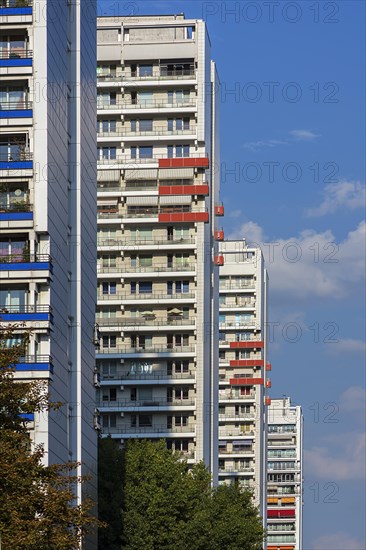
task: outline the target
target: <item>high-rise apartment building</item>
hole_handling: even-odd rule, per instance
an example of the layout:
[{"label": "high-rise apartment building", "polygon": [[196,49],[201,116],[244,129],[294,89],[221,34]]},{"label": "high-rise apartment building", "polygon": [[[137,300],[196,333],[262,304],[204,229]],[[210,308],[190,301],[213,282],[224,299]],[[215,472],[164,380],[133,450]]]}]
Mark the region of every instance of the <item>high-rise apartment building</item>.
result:
[{"label": "high-rise apartment building", "polygon": [[[95,86],[96,32],[95,28],[96,4],[93,0],[80,0],[52,2],[44,0],[0,0],[0,7],[0,242],[0,323],[3,330],[8,324],[17,325],[12,342],[20,342],[23,329],[31,329],[30,340],[16,369],[16,377],[21,380],[39,379],[48,381],[52,401],[64,403],[59,410],[29,416],[29,427],[36,444],[44,444],[46,463],[62,463],[72,460],[83,462],[77,473],[96,474],[96,432],[92,426],[95,406],[93,329],[95,321],[96,255],[96,153],[95,120],[96,115]],[[76,501],[81,502],[82,494],[79,486]]]},{"label": "high-rise apartment building", "polygon": [[271,365],[267,362],[266,339],[267,297],[267,277],[261,249],[249,246],[243,241],[224,241],[220,243],[219,325],[219,483],[238,483],[254,491],[254,501],[261,515],[265,519],[266,489],[266,388],[271,386],[267,375]]},{"label": "high-rise apartment building", "polygon": [[218,202],[219,185],[218,172],[214,167],[219,164],[218,77],[210,53],[210,42],[204,21],[186,19],[181,15],[165,16],[103,17],[97,21],[98,69],[98,296],[97,318],[101,340],[97,360],[100,375],[99,406],[103,432],[122,442],[129,438],[166,439],[167,447],[183,454],[191,463],[203,459],[216,477],[217,451],[217,333],[213,330],[217,301],[215,290],[218,274],[215,235],[215,217],[223,212]]},{"label": "high-rise apartment building", "polygon": [[301,406],[292,406],[290,398],[286,397],[282,399],[273,399],[268,409],[268,470],[267,527],[268,531],[267,550],[302,550],[302,508],[303,486],[303,418]]}]

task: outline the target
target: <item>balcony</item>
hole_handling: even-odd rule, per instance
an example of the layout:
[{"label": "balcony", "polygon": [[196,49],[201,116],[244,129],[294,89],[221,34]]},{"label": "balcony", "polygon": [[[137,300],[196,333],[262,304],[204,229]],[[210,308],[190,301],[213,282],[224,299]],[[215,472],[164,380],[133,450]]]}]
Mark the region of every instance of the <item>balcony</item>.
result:
[{"label": "balcony", "polygon": [[[32,67],[32,61],[33,53],[31,50],[14,48],[9,50],[2,50],[0,53],[0,68],[11,67]],[[2,10],[0,7],[0,17],[2,14]]]},{"label": "balcony", "polygon": [[140,74],[136,71],[132,71],[128,73],[124,73],[120,75],[111,74],[107,75],[98,75],[98,83],[107,82],[141,82],[157,80],[159,81],[174,80],[194,80],[196,77],[196,71],[190,68],[184,69],[167,70],[165,67],[153,67],[153,70],[145,74]]},{"label": "balcony", "polygon": [[122,238],[108,239],[98,239],[97,244],[99,248],[106,247],[109,249],[115,249],[120,250],[124,249],[135,250],[138,248],[142,248],[149,249],[149,248],[156,249],[158,244],[167,248],[179,246],[184,246],[195,247],[195,238],[174,238],[170,239],[157,237],[152,239],[131,239]]},{"label": "balcony", "polygon": [[4,101],[2,100],[0,104],[0,119],[21,118],[31,118],[33,113],[32,108],[32,102],[25,100],[15,101],[17,102],[11,101]]},{"label": "balcony", "polygon": [[53,373],[53,369],[52,360],[51,356],[47,355],[27,355],[19,358],[15,366],[16,372],[39,371],[43,371]]},{"label": "balcony", "polygon": [[4,205],[0,204],[0,221],[29,221],[33,220],[33,205],[31,205],[26,201],[15,201],[8,204],[9,205]]},{"label": "balcony", "polygon": [[215,231],[214,236],[216,241],[223,241],[224,239],[224,231],[221,229]]},{"label": "balcony", "polygon": [[256,289],[255,282],[247,282],[241,281],[243,282],[234,282],[226,284],[220,282],[219,289],[220,292],[233,291],[238,292],[236,291],[245,290],[254,290]]},{"label": "balcony", "polygon": [[150,155],[152,156],[135,158],[128,155],[118,155],[114,158],[101,158],[97,159],[98,165],[110,165],[115,168],[120,165],[123,168],[136,169],[141,165],[151,164],[157,168],[175,168],[187,167],[208,168],[209,164],[209,160],[207,154],[205,153],[192,152],[189,156],[181,157],[171,157],[163,153]]},{"label": "balcony", "polygon": [[224,256],[222,255],[218,255],[214,257],[214,264],[217,266],[223,266],[224,264]]},{"label": "balcony", "polygon": [[[167,327],[165,328],[174,327],[180,327],[184,326],[193,329],[195,326],[195,318],[184,318],[176,316],[174,317],[168,317],[164,319],[156,319],[154,314],[150,316],[142,317],[130,317],[122,318],[124,317],[107,318],[97,317],[97,322],[100,328],[107,327],[115,327],[121,330],[135,330],[139,328],[148,329],[148,328]],[[0,310],[0,316],[1,314],[1,308]]]},{"label": "balcony", "polygon": [[255,394],[254,392],[252,393],[243,395],[237,394],[233,395],[227,394],[219,394],[219,401],[220,403],[231,402],[240,401],[245,400],[243,401],[251,400],[255,400]]},{"label": "balcony", "polygon": [[21,306],[16,306],[0,305],[0,321],[16,322],[29,321],[43,321],[52,322],[53,319],[51,306],[47,305]]},{"label": "balcony", "polygon": [[230,360],[229,363],[231,367],[255,367],[264,366],[264,360],[260,358],[256,359],[244,359]]},{"label": "balcony", "polygon": [[190,263],[188,264],[177,264],[173,266],[161,265],[150,266],[142,267],[126,267],[125,265],[115,266],[105,266],[97,265],[97,273],[100,274],[117,273],[121,276],[132,276],[143,275],[150,276],[153,274],[161,274],[165,273],[169,274],[174,273],[192,273],[194,276],[196,269],[196,263]]},{"label": "balcony", "polygon": [[133,102],[130,100],[118,101],[114,104],[104,103],[106,102],[98,102],[97,107],[99,114],[105,114],[105,112],[115,111],[121,113],[137,115],[144,114],[167,114],[172,112],[187,113],[194,113],[197,108],[197,103],[195,99],[177,100],[169,101],[168,98],[164,100],[161,99],[157,100],[137,100]]},{"label": "balcony", "polygon": [[233,310],[248,309],[254,309],[256,306],[256,302],[251,300],[242,300],[242,301],[234,303],[220,303],[220,311],[223,311],[227,309]]},{"label": "balcony", "polygon": [[102,385],[109,385],[113,383],[127,382],[131,382],[132,385],[139,381],[144,382],[163,382],[169,385],[173,380],[182,383],[183,381],[192,382],[195,380],[195,373],[191,372],[183,373],[173,373],[169,374],[165,371],[160,370],[156,371],[139,373],[118,369],[112,374],[101,374],[101,381]]},{"label": "balcony", "polygon": [[219,414],[219,422],[239,422],[244,421],[251,420],[256,418],[256,413],[252,412],[254,413],[231,414],[224,414],[226,413]]},{"label": "balcony", "polygon": [[224,215],[224,205],[222,204],[219,204],[215,205],[215,215],[219,217],[225,216]]},{"label": "balcony", "polygon": [[97,299],[98,302],[105,301],[109,302],[112,301],[122,302],[129,301],[138,302],[138,303],[146,301],[154,301],[158,303],[170,303],[178,301],[180,302],[185,301],[195,301],[196,293],[188,292],[186,293],[173,294],[147,293],[135,294],[127,293],[111,295],[99,295]]},{"label": "balcony", "polygon": [[0,255],[0,271],[36,271],[43,270],[52,271],[52,261],[50,255],[46,254],[31,254],[23,253],[25,254]]},{"label": "balcony", "polygon": [[184,209],[177,211],[179,209],[175,209],[171,212],[164,212],[160,211],[158,215],[158,221],[161,223],[179,223],[186,222],[197,223],[201,222],[206,223],[209,221],[209,214],[207,209],[195,209],[193,207],[191,211],[184,211]]},{"label": "balcony", "polygon": [[244,341],[234,341],[229,344],[231,349],[239,349],[258,348],[263,348],[264,346],[264,342],[262,341],[256,340],[252,339],[254,340]]},{"label": "balcony", "polygon": [[164,136],[164,138],[179,136],[177,137],[190,136],[191,139],[196,139],[197,128],[195,127],[179,130],[178,129],[170,130],[166,127],[159,126],[148,130],[134,130],[123,127],[115,131],[107,132],[97,132],[97,139],[106,139],[111,138],[111,140],[122,141],[144,141],[140,139],[145,137],[154,139],[155,137]]},{"label": "balcony", "polygon": [[231,468],[219,469],[219,475],[223,476],[228,475],[253,475],[254,473],[254,468],[248,467],[244,467],[242,468],[238,466],[237,468]]},{"label": "balcony", "polygon": [[28,15],[32,15],[32,0],[0,0],[0,16],[11,16]]},{"label": "balcony", "polygon": [[195,346],[182,346],[166,344],[167,345],[155,345],[138,347],[128,346],[128,345],[112,348],[103,348],[97,351],[97,359],[120,358],[150,357],[163,358],[169,358],[174,356],[179,357],[187,357],[194,356],[195,352]]},{"label": "balcony", "polygon": [[231,378],[230,381],[230,385],[234,386],[237,385],[242,386],[263,385],[264,383],[264,378],[250,377],[241,378],[237,377],[238,378]]},{"label": "balcony", "polygon": [[124,410],[127,412],[133,412],[137,409],[141,408],[145,411],[155,411],[157,412],[162,409],[166,409],[169,410],[176,407],[190,410],[195,407],[195,400],[189,399],[177,399],[157,398],[153,398],[148,400],[138,400],[132,401],[129,399],[114,401],[100,401],[96,404],[100,412],[110,412],[111,410],[120,411]]},{"label": "balcony", "polygon": [[200,184],[196,185],[159,185],[158,192],[159,196],[180,195],[202,195],[207,196],[209,193],[209,186],[206,184]]},{"label": "balcony", "polygon": [[234,321],[220,322],[219,325],[220,330],[234,330],[250,328],[254,328],[260,331],[260,327],[256,325],[256,320],[257,319],[253,318],[251,319],[247,319],[239,321]]},{"label": "balcony", "polygon": [[32,153],[24,151],[20,151],[15,154],[0,154],[0,170],[10,170],[29,169],[33,169]]},{"label": "balcony", "polygon": [[245,431],[238,428],[234,428],[226,427],[225,428],[219,429],[219,438],[222,439],[231,438],[229,437],[243,438],[247,437],[251,439],[253,439],[254,435],[254,431],[253,430],[249,431]]},{"label": "balcony", "polygon": [[127,435],[137,436],[142,434],[144,437],[148,437],[152,434],[157,437],[173,437],[179,435],[187,437],[195,437],[195,425],[189,426],[175,427],[169,428],[165,425],[153,425],[155,426],[137,427],[125,426],[110,428],[102,428],[103,435],[111,435],[120,434],[119,437],[123,437]]}]

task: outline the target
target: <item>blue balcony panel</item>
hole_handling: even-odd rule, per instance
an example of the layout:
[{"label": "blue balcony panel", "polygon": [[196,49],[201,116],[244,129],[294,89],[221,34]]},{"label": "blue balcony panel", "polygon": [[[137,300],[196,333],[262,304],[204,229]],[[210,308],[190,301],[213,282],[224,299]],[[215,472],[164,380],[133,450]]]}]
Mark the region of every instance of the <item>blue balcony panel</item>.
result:
[{"label": "blue balcony panel", "polygon": [[19,262],[15,263],[0,263],[0,271],[24,271],[47,270],[52,271],[52,267],[51,263],[47,262],[31,262],[33,263],[24,262],[26,263]]},{"label": "blue balcony panel", "polygon": [[16,369],[14,369],[18,372],[48,372],[53,373],[53,365],[50,363],[40,363],[34,362],[32,363],[17,363],[16,365]]},{"label": "blue balcony panel", "polygon": [[33,161],[0,161],[0,170],[9,170],[28,169],[33,169]]},{"label": "blue balcony panel", "polygon": [[2,313],[0,309],[0,321],[9,321],[13,322],[24,321],[52,321],[52,314],[48,313]]},{"label": "blue balcony panel", "polygon": [[33,62],[32,58],[12,58],[10,59],[0,59],[0,67],[32,67],[32,62]]},{"label": "blue balcony panel", "polygon": [[0,212],[0,221],[20,221],[33,220],[33,212],[27,212],[21,211],[23,212]]},{"label": "blue balcony panel", "polygon": [[28,421],[34,421],[34,415],[35,417],[34,413],[23,413],[19,415],[22,419],[24,419]]},{"label": "blue balcony panel", "polygon": [[15,110],[11,109],[13,110],[0,110],[0,119],[11,118],[32,118],[33,114],[33,113],[32,109],[23,109]]},{"label": "blue balcony panel", "polygon": [[21,7],[1,7],[0,10],[0,16],[9,16],[13,15],[17,16],[22,15],[32,15],[32,7],[30,6],[27,7],[25,6]]}]

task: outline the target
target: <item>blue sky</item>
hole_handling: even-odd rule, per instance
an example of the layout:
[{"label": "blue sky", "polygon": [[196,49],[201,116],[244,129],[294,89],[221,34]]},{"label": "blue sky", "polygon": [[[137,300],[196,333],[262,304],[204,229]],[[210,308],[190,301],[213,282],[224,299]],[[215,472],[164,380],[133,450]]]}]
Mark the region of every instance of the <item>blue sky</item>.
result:
[{"label": "blue sky", "polygon": [[[98,15],[173,13],[184,12],[187,17],[206,19],[222,84],[221,119],[222,159],[221,173],[222,179],[221,192],[226,210],[223,224],[226,236],[261,243],[266,257],[270,280],[270,311],[274,340],[270,348],[273,396],[291,395],[294,402],[303,405],[305,424],[304,550],[360,550],[366,547],[363,520],[365,516],[365,325],[364,321],[365,183],[365,88],[364,84],[365,6],[363,1],[314,2],[306,1],[288,2],[112,1],[103,0],[98,3]],[[226,172],[235,169],[239,171],[238,179]]]}]

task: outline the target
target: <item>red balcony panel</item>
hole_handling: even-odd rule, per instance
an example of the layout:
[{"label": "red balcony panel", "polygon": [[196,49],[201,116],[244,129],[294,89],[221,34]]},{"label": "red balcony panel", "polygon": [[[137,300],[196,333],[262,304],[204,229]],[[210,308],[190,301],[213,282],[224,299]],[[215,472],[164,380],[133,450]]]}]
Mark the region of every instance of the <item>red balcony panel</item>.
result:
[{"label": "red balcony panel", "polygon": [[224,256],[222,255],[217,255],[216,257],[215,255],[214,261],[215,265],[219,266],[223,266],[224,264]]},{"label": "red balcony panel", "polygon": [[267,406],[271,405],[271,399],[270,397],[266,397],[265,400],[265,405],[269,405]]},{"label": "red balcony panel", "polygon": [[263,385],[264,383],[264,379],[262,378],[231,378],[230,380],[230,384],[233,385],[241,385],[239,386],[246,385]]},{"label": "red balcony panel", "polygon": [[224,216],[224,206],[222,205],[216,205],[215,208],[215,215],[218,216]]},{"label": "red balcony panel", "polygon": [[268,509],[267,512],[267,516],[268,518],[272,518],[295,517],[295,509]]},{"label": "red balcony panel", "polygon": [[266,371],[271,371],[272,369],[271,363],[267,362],[269,363],[266,363]]},{"label": "red balcony panel", "polygon": [[158,217],[159,222],[166,223],[194,222],[203,222],[205,223],[209,221],[209,216],[208,212],[183,212],[181,213],[160,213]]},{"label": "red balcony panel", "polygon": [[175,186],[171,186],[159,186],[159,195],[209,195],[209,185],[197,185]]},{"label": "red balcony panel", "polygon": [[233,349],[253,348],[263,348],[264,346],[264,342],[262,341],[241,341],[239,342],[230,342],[230,348]]},{"label": "red balcony panel", "polygon": [[272,387],[271,382],[271,381],[269,378],[266,383],[266,388],[270,388]]},{"label": "red balcony panel", "polygon": [[231,360],[230,362],[230,366],[235,367],[246,367],[263,366],[264,364],[264,360],[262,359],[244,359],[240,360]]},{"label": "red balcony panel", "polygon": [[223,241],[224,239],[224,231],[222,230],[216,230],[215,233],[215,240],[218,241]]},{"label": "red balcony panel", "polygon": [[159,159],[159,168],[175,168],[190,167],[205,168],[205,169],[209,168],[209,157],[186,157],[184,158],[167,158]]}]

